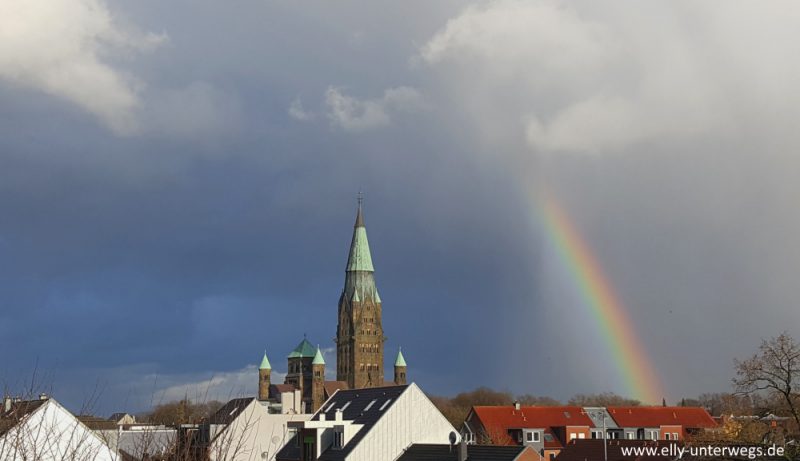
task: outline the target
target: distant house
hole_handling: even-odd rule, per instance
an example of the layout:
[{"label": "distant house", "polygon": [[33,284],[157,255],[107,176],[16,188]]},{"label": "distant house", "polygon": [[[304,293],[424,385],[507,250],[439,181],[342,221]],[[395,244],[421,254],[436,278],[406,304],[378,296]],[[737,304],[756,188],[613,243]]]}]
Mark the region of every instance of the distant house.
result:
[{"label": "distant house", "polygon": [[628,406],[630,407],[607,407],[608,413],[621,429],[620,437],[629,440],[682,440],[689,436],[698,434],[704,430],[717,428],[718,424],[704,408],[695,407]]},{"label": "distant house", "polygon": [[107,420],[112,421],[119,425],[131,425],[136,423],[136,419],[135,416],[129,414],[124,412],[119,412],[111,415]]},{"label": "distant house", "polygon": [[289,390],[285,394],[287,407],[278,406],[268,401],[259,400],[254,397],[232,399],[224,405],[199,428],[200,434],[195,443],[200,449],[197,457],[201,459],[232,461],[259,460],[273,461],[279,449],[283,447],[292,436],[289,432],[288,423],[305,421],[310,418],[311,414],[298,414],[293,411],[286,413],[280,412],[282,408],[290,409],[289,402],[296,402],[300,406],[299,393]]},{"label": "distant house", "polygon": [[461,430],[462,438],[471,443],[498,445],[516,445],[529,446],[546,460],[554,459],[568,442],[575,439],[587,439],[591,437],[591,429],[595,426],[581,406],[555,406],[551,407],[535,406],[524,406],[516,404],[509,406],[476,406],[471,409]]},{"label": "distant house", "polygon": [[115,461],[120,458],[104,441],[101,437],[86,426],[54,399],[43,396],[36,400],[21,401],[5,398],[0,409],[0,461],[24,460],[28,459],[40,461]]},{"label": "distant house", "polygon": [[345,390],[339,390],[307,421],[289,424],[295,433],[287,445],[279,451],[276,460],[281,461],[394,461],[412,444],[449,444],[451,437],[458,437],[453,427],[414,383],[408,385]]},{"label": "distant house", "polygon": [[[123,461],[130,459],[137,460],[149,457],[161,456],[173,451],[175,445],[177,430],[173,427],[155,424],[119,424],[112,418],[103,418],[85,415],[81,415],[77,417],[82,423],[96,434],[114,451],[119,453]],[[126,418],[123,415],[120,419]]]},{"label": "distant house", "polygon": [[682,440],[703,431],[716,428],[717,424],[705,409],[694,407],[629,407],[523,406],[516,404],[512,406],[475,406],[469,413],[461,430],[462,437],[470,443],[504,445],[528,445],[547,460],[554,459],[570,442],[589,439],[634,440]]},{"label": "distant house", "polygon": [[542,459],[532,448],[523,446],[470,445],[463,443],[455,446],[444,444],[411,444],[396,461],[538,461]]}]

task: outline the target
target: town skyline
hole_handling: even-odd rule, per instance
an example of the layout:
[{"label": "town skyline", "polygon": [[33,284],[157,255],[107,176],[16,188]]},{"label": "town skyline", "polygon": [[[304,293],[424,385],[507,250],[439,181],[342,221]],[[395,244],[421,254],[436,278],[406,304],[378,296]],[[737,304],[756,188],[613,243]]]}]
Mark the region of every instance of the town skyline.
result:
[{"label": "town skyline", "polygon": [[[579,393],[655,394],[658,386],[668,401],[731,389],[735,358],[748,358],[762,341],[786,330],[796,338],[800,244],[798,99],[794,86],[800,70],[790,57],[799,37],[800,6],[619,2],[601,7],[589,1],[409,2],[390,4],[301,5],[249,0],[236,8],[208,1],[176,5],[152,0],[55,0],[40,10],[15,0],[14,15],[0,15],[0,30],[9,31],[0,58],[0,350],[11,351],[0,363],[0,381],[14,391],[36,376],[68,408],[77,408],[94,389],[102,390],[99,411],[141,410],[213,387],[219,399],[256,391],[255,371],[266,347],[276,372],[305,334],[333,365],[337,312],[359,190],[365,192],[364,212],[383,310],[386,371],[402,345],[410,379],[434,395],[452,395],[481,386],[564,399]],[[614,302],[599,303],[579,265],[559,252],[558,232],[549,232],[544,196],[552,197],[589,257]],[[657,376],[653,384],[637,389],[638,376]]]}]

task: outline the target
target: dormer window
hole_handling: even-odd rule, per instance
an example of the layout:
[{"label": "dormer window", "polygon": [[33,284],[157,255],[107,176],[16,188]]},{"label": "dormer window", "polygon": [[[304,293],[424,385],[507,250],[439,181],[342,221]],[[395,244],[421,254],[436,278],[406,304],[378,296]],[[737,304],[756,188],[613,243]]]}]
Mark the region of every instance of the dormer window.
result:
[{"label": "dormer window", "polygon": [[337,429],[334,433],[334,448],[337,449],[342,449],[344,445],[344,436],[343,427],[341,430],[337,428]]}]

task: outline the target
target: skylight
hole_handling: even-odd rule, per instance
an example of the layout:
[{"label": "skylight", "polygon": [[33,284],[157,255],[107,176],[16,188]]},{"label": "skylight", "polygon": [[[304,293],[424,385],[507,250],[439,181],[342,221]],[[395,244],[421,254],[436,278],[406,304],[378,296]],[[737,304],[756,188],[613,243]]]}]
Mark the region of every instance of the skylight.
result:
[{"label": "skylight", "polygon": [[341,411],[343,411],[350,405],[351,401],[348,401],[345,405],[340,408]]},{"label": "skylight", "polygon": [[365,412],[369,410],[377,401],[377,399],[375,399],[371,401],[364,409]]},{"label": "skylight", "polygon": [[382,404],[382,406],[378,409],[381,411],[385,409],[392,400],[391,398]]}]

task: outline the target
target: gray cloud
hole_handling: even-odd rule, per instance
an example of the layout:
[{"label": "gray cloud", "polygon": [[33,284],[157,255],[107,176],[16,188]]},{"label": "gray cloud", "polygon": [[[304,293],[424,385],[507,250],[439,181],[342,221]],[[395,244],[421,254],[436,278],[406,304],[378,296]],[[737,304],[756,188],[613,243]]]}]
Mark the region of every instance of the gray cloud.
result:
[{"label": "gray cloud", "polygon": [[423,98],[416,89],[408,87],[398,87],[385,90],[382,98],[361,100],[346,94],[340,88],[328,87],[325,96],[325,102],[328,109],[328,117],[332,125],[347,131],[362,131],[389,125],[391,121],[391,113],[414,112],[420,110],[424,107]]},{"label": "gray cloud", "polygon": [[[41,368],[55,370],[56,394],[75,407],[96,379],[106,383],[107,410],[145,409],[156,391],[186,392],[186,385],[227,375],[220,388],[253,385],[246,367],[257,363],[265,346],[277,371],[304,333],[325,349],[331,346],[357,190],[367,191],[366,216],[382,296],[390,356],[401,344],[414,380],[431,393],[451,393],[482,384],[565,398],[574,392],[625,391],[585,307],[543,232],[529,191],[545,182],[557,193],[617,290],[666,385],[669,399],[728,388],[733,357],[749,354],[764,337],[796,323],[798,255],[796,98],[796,9],[747,4],[530,2],[352,4],[247,2],[236,10],[212,1],[145,1],[115,3],[112,18],[120,30],[165,30],[170,40],[145,58],[127,59],[137,48],[93,55],[116,76],[136,76],[128,89],[137,104],[118,112],[133,118],[137,136],[119,137],[66,103],[4,76],[0,89],[0,317],[0,348],[20,351],[2,363],[3,377],[24,376],[39,356]],[[140,397],[126,409],[118,405],[134,393]],[[138,27],[119,26],[122,17]]]},{"label": "gray cloud", "polygon": [[113,59],[134,51],[147,51],[165,40],[164,36],[124,27],[115,19],[104,0],[59,0],[41,4],[15,0],[7,5],[0,21],[0,27],[3,31],[0,49],[0,77],[17,85],[44,92],[72,102],[97,117],[117,133],[126,134],[136,130],[135,112],[140,104],[138,93],[142,83],[130,74],[110,63]]}]

